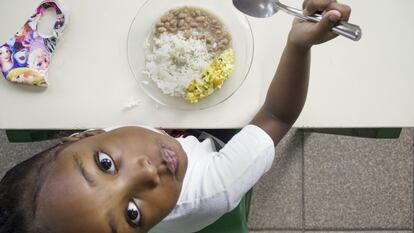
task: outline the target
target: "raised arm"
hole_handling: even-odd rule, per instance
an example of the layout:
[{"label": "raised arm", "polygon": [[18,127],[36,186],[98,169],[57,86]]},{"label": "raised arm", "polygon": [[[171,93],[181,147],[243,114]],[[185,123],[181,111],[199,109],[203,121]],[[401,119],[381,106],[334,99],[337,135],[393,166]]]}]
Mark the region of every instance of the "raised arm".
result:
[{"label": "raised arm", "polygon": [[287,43],[280,60],[277,70],[267,93],[266,99],[263,105],[251,122],[251,123],[260,127],[270,135],[276,145],[284,136],[294,123],[300,114],[305,102],[307,94],[309,78],[311,47],[317,44],[323,43],[332,39],[338,35],[330,31],[331,27],[339,20],[348,20],[350,15],[351,9],[347,6],[331,0],[305,0],[303,6],[305,16],[317,12],[323,12],[323,19],[317,24],[302,21],[298,19],[294,20],[292,28],[289,34]]}]

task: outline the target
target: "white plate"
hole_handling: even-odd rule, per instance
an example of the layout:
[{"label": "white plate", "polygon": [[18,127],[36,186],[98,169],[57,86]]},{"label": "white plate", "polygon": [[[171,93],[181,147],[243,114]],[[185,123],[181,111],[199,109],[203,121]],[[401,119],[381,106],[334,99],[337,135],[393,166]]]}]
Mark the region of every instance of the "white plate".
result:
[{"label": "white plate", "polygon": [[[252,63],[254,46],[251,28],[247,18],[232,5],[232,1],[228,1],[216,0],[212,1],[200,0],[148,0],[138,11],[130,27],[128,38],[128,58],[130,67],[136,79],[144,92],[159,104],[169,107],[184,110],[193,110],[209,108],[223,102],[231,96],[241,85],[247,76]],[[222,21],[232,37],[232,47],[235,52],[235,69],[232,75],[226,80],[221,89],[216,90],[213,94],[200,100],[198,103],[192,104],[179,97],[173,97],[163,94],[153,81],[148,78],[143,72],[145,68],[145,56],[148,40],[158,19],[168,11],[183,6],[190,6],[202,8],[212,13]]]}]

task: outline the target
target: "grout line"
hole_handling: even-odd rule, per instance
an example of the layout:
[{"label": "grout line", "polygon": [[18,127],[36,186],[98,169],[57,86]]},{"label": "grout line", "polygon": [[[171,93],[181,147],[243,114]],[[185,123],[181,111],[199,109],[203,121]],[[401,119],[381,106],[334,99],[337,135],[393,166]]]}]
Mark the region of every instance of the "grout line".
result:
[{"label": "grout line", "polygon": [[412,205],[411,209],[412,217],[411,215],[412,221],[412,233],[414,233],[414,131],[412,136],[411,134],[413,140],[411,142],[412,154],[412,166],[413,168],[411,176],[412,180],[412,198]]},{"label": "grout line", "polygon": [[302,174],[302,182],[301,186],[302,190],[302,232],[304,233],[305,231],[305,154],[304,156],[305,152],[304,146],[305,142],[305,131],[303,130],[301,130],[301,139],[302,149],[301,147],[302,153],[302,160],[301,164],[302,168],[301,170]]}]

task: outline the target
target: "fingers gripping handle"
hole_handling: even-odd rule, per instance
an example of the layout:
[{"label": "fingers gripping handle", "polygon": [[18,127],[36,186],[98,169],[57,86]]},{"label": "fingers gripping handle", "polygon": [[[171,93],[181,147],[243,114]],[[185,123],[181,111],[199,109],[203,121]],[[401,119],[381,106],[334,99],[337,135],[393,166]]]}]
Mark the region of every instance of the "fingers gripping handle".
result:
[{"label": "fingers gripping handle", "polygon": [[[331,30],[337,34],[340,35],[344,36],[352,40],[356,41],[360,40],[361,36],[362,36],[362,32],[359,26],[354,24],[349,23],[345,21],[340,21],[334,25]],[[303,14],[301,18],[311,22],[315,22],[315,23],[319,22],[322,18],[323,17],[319,14],[313,14],[313,15],[305,17],[304,18]]]},{"label": "fingers gripping handle", "polygon": [[[357,25],[349,23],[345,21],[341,21],[337,23],[336,23],[334,27],[332,27],[332,31],[339,35],[341,35],[354,41],[359,41],[362,36],[362,32],[361,28]],[[310,16],[304,16],[302,10],[297,9],[277,2],[276,5],[279,9],[284,11],[289,14],[293,15],[301,19],[311,22],[315,22],[315,23],[319,22],[322,18],[321,14],[314,14]]]}]

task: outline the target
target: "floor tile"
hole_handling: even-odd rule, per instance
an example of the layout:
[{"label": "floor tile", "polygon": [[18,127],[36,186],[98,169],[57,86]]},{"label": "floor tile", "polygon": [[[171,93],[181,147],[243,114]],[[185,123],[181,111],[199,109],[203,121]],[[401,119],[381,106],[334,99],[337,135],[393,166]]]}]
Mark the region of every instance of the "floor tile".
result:
[{"label": "floor tile", "polygon": [[52,140],[39,142],[27,143],[9,143],[6,135],[4,131],[0,131],[0,177],[2,177],[11,167],[35,154],[40,152],[56,144],[57,142],[56,140]]},{"label": "floor tile", "polygon": [[305,225],[306,229],[367,229],[371,228],[378,229],[411,229],[413,220],[413,183],[414,129],[404,129],[399,139],[369,139],[319,134],[315,133],[305,134],[304,143],[304,175]]},{"label": "floor tile", "polygon": [[303,132],[296,130],[291,130],[288,134],[279,144],[276,149],[276,158],[270,171],[260,180],[258,184],[254,187],[249,220],[249,227],[254,230],[267,229],[302,229],[302,146]]},{"label": "floor tile", "polygon": [[305,231],[305,233],[412,233],[412,231],[396,231],[388,230],[390,231],[382,230],[368,230],[366,231]]}]

